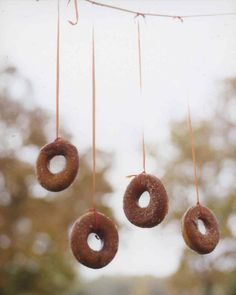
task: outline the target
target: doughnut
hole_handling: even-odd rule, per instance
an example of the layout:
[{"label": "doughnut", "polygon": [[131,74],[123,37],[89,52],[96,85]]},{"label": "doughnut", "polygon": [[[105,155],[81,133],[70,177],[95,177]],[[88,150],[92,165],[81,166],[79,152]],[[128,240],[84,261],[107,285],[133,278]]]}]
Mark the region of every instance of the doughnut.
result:
[{"label": "doughnut", "polygon": [[[66,189],[74,180],[77,174],[78,169],[79,165],[79,158],[78,153],[76,147],[71,144],[67,141],[59,138],[53,142],[46,145],[41,149],[36,163],[36,170],[37,178],[40,184],[46,189],[50,191],[57,192]],[[50,172],[50,161],[53,157],[59,155],[65,156],[66,162],[66,167],[62,171],[58,173],[54,173]]]},{"label": "doughnut", "polygon": [[[193,250],[200,254],[208,254],[214,250],[219,241],[219,230],[218,223],[214,214],[211,210],[198,204],[196,206],[189,208],[183,217],[182,222],[182,231],[183,237],[187,245]],[[201,233],[198,228],[198,220],[201,220],[204,224],[206,231],[205,235]]]},{"label": "doughnut", "polygon": [[[117,229],[113,222],[107,217],[101,213],[96,211],[97,212],[89,212],[83,215],[73,224],[70,236],[70,243],[72,252],[76,259],[82,264],[90,268],[97,269],[101,268],[105,266],[111,262],[115,255],[118,249],[118,234]],[[103,247],[99,251],[91,249],[88,243],[88,236],[92,233],[96,234],[101,241]]]},{"label": "doughnut", "polygon": [[[126,190],[123,201],[123,206],[124,212],[128,220],[133,224],[140,227],[145,228],[150,228],[155,226],[159,224],[163,220],[167,213],[168,209],[168,197],[165,189],[162,183],[159,179],[152,175],[144,173],[141,173],[133,178]],[[150,196],[150,201],[147,207],[141,208],[138,203],[140,197],[146,190]]]}]

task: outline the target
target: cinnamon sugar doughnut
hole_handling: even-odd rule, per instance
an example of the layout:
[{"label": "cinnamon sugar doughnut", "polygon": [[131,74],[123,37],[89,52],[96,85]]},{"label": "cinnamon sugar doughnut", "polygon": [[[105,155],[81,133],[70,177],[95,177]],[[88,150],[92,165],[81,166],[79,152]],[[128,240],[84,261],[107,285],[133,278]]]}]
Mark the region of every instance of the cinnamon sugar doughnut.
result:
[{"label": "cinnamon sugar doughnut", "polygon": [[[53,142],[44,146],[40,151],[37,161],[36,166],[36,172],[39,183],[46,189],[50,191],[57,192],[66,189],[74,180],[77,174],[78,169],[79,165],[79,158],[78,153],[76,147],[69,143],[68,141],[58,138]],[[61,172],[57,173],[51,173],[49,167],[50,161],[53,157],[59,155],[65,156],[66,162],[66,166]]]},{"label": "cinnamon sugar doughnut", "polygon": [[[79,218],[73,225],[70,237],[70,242],[72,251],[76,259],[81,263],[86,266],[94,269],[98,269],[103,267],[110,263],[114,257],[117,251],[118,247],[118,234],[117,229],[113,222],[106,216],[99,212],[88,212]],[[94,233],[101,239],[102,245],[102,249],[98,251],[91,249],[88,244],[88,237],[90,233]]]},{"label": "cinnamon sugar doughnut", "polygon": [[[159,179],[152,175],[144,173],[141,173],[132,179],[126,190],[123,201],[123,206],[124,212],[128,220],[133,224],[140,227],[147,228],[153,227],[159,224],[163,220],[167,213],[168,209],[168,197],[165,189],[162,183]],[[146,190],[150,195],[150,201],[147,207],[141,208],[138,203],[140,197]]]},{"label": "cinnamon sugar doughnut", "polygon": [[[207,208],[202,206],[199,204],[195,206],[188,209],[184,216],[182,220],[182,229],[183,237],[187,245],[192,249],[200,254],[207,254],[213,251],[219,241],[219,229],[217,221],[215,216],[213,212]],[[198,228],[198,220],[201,220],[204,224],[206,231],[205,235],[201,233]]]}]

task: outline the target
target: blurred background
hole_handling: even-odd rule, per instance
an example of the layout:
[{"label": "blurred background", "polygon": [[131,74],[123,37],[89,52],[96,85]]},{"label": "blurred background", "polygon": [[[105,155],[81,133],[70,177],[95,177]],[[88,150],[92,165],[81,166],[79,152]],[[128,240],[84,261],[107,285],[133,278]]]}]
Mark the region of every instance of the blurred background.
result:
[{"label": "blurred background", "polygon": [[[38,184],[35,175],[35,162],[41,147],[55,139],[55,89],[57,0],[0,0],[0,295],[33,295],[50,294],[73,295],[101,294],[160,295],[236,295],[236,127],[236,15],[185,19],[183,23],[176,19],[152,18],[140,19],[143,68],[143,93],[139,95],[138,78],[137,19],[131,15],[93,5],[85,1],[79,0],[79,24],[71,27],[66,20],[74,20],[73,1],[67,7],[67,1],[61,1],[61,88],[60,105],[61,135],[77,146],[80,154],[80,169],[76,180],[70,188],[59,193],[49,193]],[[69,248],[68,235],[72,223],[92,206],[91,101],[91,34],[93,25],[95,30],[97,99],[97,144],[98,148],[97,187],[98,209],[112,218],[119,228],[120,245],[118,253],[112,262],[102,270],[92,270],[77,264]],[[142,172],[141,135],[144,128],[147,148],[147,171],[162,179],[169,196],[169,212],[163,224],[151,229],[142,229],[131,225],[125,217],[122,208],[123,194],[130,180],[125,175]],[[199,255],[187,248],[183,241],[181,233],[181,219],[185,211],[196,202],[192,168],[191,151],[187,121],[187,100],[190,104],[195,141],[201,201],[215,213],[219,222],[221,239],[216,249],[209,255]],[[236,2],[231,0],[183,1],[134,0],[106,1],[101,2],[141,11],[176,15],[203,14],[236,12]],[[55,172],[63,168],[63,159],[56,157],[51,162],[51,169]],[[142,202],[147,204],[148,198],[144,196]]]}]

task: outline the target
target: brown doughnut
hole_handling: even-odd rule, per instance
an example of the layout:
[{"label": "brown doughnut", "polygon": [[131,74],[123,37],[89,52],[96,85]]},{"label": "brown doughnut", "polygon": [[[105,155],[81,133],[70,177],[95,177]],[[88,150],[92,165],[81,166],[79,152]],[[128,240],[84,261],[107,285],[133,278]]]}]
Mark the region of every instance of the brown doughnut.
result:
[{"label": "brown doughnut", "polygon": [[[69,143],[68,141],[58,138],[53,142],[44,146],[40,151],[37,161],[36,166],[36,172],[39,183],[46,189],[50,191],[57,192],[66,189],[74,180],[77,174],[78,169],[79,165],[79,158],[78,153],[76,147]],[[61,155],[65,157],[66,161],[66,166],[62,171],[58,173],[54,173],[50,172],[49,167],[50,161],[53,157],[58,155]]]},{"label": "brown doughnut", "polygon": [[[106,216],[99,212],[88,212],[79,218],[73,225],[70,237],[70,242],[72,251],[76,259],[81,263],[86,266],[90,268],[97,269],[101,268],[109,264],[114,257],[117,251],[118,247],[118,234],[117,229],[113,222]],[[101,239],[102,245],[102,249],[98,251],[94,250],[89,247],[87,239],[90,233],[94,233]]]},{"label": "brown doughnut", "polygon": [[[126,216],[129,221],[133,224],[140,227],[147,228],[153,227],[159,224],[163,220],[167,213],[168,209],[168,197],[165,189],[161,181],[153,175],[142,173],[133,178],[126,190],[123,201],[123,208]],[[148,206],[144,208],[141,208],[138,203],[140,197],[146,190],[150,195],[150,201]]]},{"label": "brown doughnut", "polygon": [[[190,208],[189,208],[183,217],[182,222],[182,231],[183,237],[186,243],[189,247],[195,251],[200,254],[207,254],[213,251],[219,241],[219,229],[217,221],[215,216],[213,212],[207,208],[202,206],[199,204],[195,206]],[[206,229],[206,233],[204,234],[201,233],[198,228],[198,220],[200,220],[203,222]]]}]

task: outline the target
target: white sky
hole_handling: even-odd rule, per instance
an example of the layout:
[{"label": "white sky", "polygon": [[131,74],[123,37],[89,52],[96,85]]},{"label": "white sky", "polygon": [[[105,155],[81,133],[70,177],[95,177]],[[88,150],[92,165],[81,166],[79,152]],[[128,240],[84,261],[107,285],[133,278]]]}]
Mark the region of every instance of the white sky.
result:
[{"label": "white sky", "polygon": [[[61,2],[62,19],[61,30],[61,124],[70,130],[74,136],[73,141],[81,152],[91,145],[91,29],[94,22],[96,39],[97,95],[97,146],[105,151],[113,151],[116,155],[114,165],[108,179],[115,188],[110,202],[118,219],[127,226],[120,233],[120,246],[119,251],[113,262],[103,269],[94,271],[81,266],[82,273],[87,279],[106,274],[149,274],[162,276],[170,274],[177,266],[183,243],[179,227],[169,227],[164,230],[159,227],[151,229],[141,229],[129,224],[123,213],[122,205],[123,193],[129,181],[125,176],[131,173],[141,172],[140,136],[144,125],[147,146],[158,147],[158,160],[147,162],[148,171],[161,177],[163,172],[158,165],[160,159],[168,157],[169,148],[166,143],[169,127],[168,122],[172,119],[186,116],[187,99],[190,100],[193,120],[210,116],[211,108],[221,91],[221,81],[228,77],[236,76],[236,16],[227,16],[186,19],[183,24],[177,20],[158,18],[147,18],[145,23],[141,18],[141,24],[143,63],[143,94],[140,100],[138,84],[137,29],[134,16],[91,5],[85,1],[79,0],[80,23],[74,28],[67,23],[67,19],[73,17],[72,5],[66,8],[66,0]],[[0,0],[0,56],[2,65],[12,64],[18,67],[23,74],[32,80],[34,91],[33,101],[55,114],[55,80],[56,0]],[[236,12],[236,4],[234,0],[177,1],[139,0],[107,1],[108,3],[136,10],[179,15]]]}]

